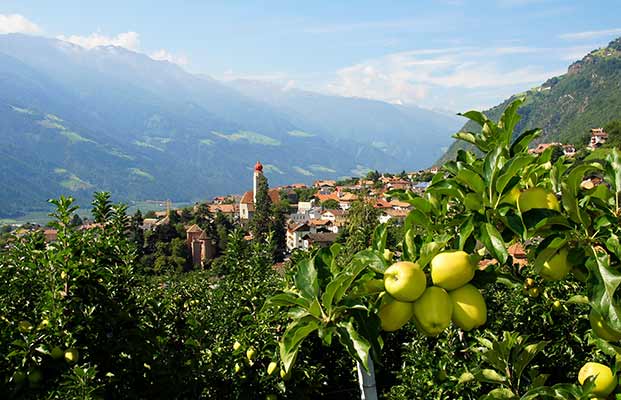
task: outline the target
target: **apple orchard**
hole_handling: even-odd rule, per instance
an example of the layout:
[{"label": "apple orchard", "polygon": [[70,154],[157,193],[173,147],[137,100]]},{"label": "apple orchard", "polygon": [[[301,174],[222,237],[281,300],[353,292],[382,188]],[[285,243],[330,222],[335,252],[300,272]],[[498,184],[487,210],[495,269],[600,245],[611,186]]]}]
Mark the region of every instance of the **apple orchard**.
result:
[{"label": "apple orchard", "polygon": [[[247,242],[240,231],[230,233],[219,270],[161,274],[135,270],[135,246],[126,237],[128,222],[124,206],[111,204],[109,198],[97,193],[93,205],[99,227],[85,232],[71,228],[70,220],[77,209],[67,197],[54,201],[58,241],[47,246],[41,237],[28,237],[0,255],[0,398],[94,399],[99,398],[225,398],[268,399],[345,398],[430,399],[612,399],[621,396],[618,372],[621,365],[621,307],[618,290],[621,279],[621,153],[594,153],[581,160],[553,157],[551,148],[538,155],[528,153],[529,144],[541,134],[538,129],[517,133],[521,98],[510,104],[496,123],[476,110],[462,114],[482,127],[480,132],[460,132],[455,136],[468,144],[453,160],[444,164],[423,195],[394,190],[390,195],[414,206],[398,236],[386,224],[354,227],[364,239],[364,250],[356,251],[341,243],[292,256],[284,271],[273,270],[271,242]],[[526,263],[519,263],[507,249],[518,244],[525,250]],[[602,184],[592,187],[581,185],[589,177],[600,177]]]}]

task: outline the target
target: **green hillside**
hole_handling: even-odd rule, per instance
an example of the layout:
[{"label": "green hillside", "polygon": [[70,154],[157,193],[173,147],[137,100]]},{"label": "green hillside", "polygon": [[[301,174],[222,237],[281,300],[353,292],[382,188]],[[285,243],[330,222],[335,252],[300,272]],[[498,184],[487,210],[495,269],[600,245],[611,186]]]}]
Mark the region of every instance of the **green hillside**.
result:
[{"label": "green hillside", "polygon": [[[519,112],[522,118],[515,132],[538,127],[543,128],[543,135],[539,138],[539,142],[551,142],[556,141],[581,145],[587,142],[590,128],[603,126],[612,120],[621,118],[621,38],[617,38],[605,48],[592,51],[581,60],[570,65],[566,74],[550,79],[540,86],[532,89],[525,93],[517,94],[499,105],[485,112],[490,118],[496,120],[508,104],[517,96],[526,96],[526,102]],[[458,149],[464,147],[464,142],[455,142],[438,163],[455,155]],[[478,129],[474,123],[467,123],[461,131],[470,131]]]}]

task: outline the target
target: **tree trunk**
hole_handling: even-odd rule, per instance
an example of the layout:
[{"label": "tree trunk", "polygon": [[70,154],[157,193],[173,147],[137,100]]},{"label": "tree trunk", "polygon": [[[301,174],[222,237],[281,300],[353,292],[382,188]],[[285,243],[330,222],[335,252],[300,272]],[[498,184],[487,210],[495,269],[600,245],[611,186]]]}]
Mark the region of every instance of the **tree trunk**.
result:
[{"label": "tree trunk", "polygon": [[374,367],[372,359],[369,356],[368,362],[369,370],[368,374],[360,362],[357,363],[358,377],[361,394],[361,400],[378,400],[377,394]]}]

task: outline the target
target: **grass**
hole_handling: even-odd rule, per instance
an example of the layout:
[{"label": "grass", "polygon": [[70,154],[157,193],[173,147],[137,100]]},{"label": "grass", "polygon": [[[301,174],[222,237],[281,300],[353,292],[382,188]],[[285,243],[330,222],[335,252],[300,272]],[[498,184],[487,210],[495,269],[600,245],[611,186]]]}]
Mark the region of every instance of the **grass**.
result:
[{"label": "grass", "polygon": [[265,135],[260,134],[252,131],[240,131],[230,134],[226,134],[215,131],[210,132],[219,137],[227,140],[231,142],[244,141],[248,142],[250,144],[255,144],[273,146],[278,146],[282,143],[280,141]]},{"label": "grass", "polygon": [[45,119],[37,122],[40,125],[47,129],[53,129],[58,130],[59,134],[67,138],[71,144],[82,142],[96,143],[92,140],[84,137],[75,132],[70,130],[61,124],[63,120],[56,116],[51,114],[47,114]]},{"label": "grass", "polygon": [[164,151],[164,149],[160,147],[154,145],[143,141],[137,141],[137,140],[133,142],[135,145],[142,147],[149,148],[162,152]]},{"label": "grass", "polygon": [[287,134],[291,136],[298,137],[314,137],[315,135],[304,131],[298,130],[294,130],[292,131],[288,131]]},{"label": "grass", "polygon": [[89,189],[93,187],[93,185],[81,179],[77,176],[71,173],[68,178],[60,182],[60,185],[72,191],[84,190]]},{"label": "grass", "polygon": [[150,181],[155,181],[155,178],[150,174],[149,173],[138,168],[130,168],[131,175],[132,174],[142,178],[145,178]]}]

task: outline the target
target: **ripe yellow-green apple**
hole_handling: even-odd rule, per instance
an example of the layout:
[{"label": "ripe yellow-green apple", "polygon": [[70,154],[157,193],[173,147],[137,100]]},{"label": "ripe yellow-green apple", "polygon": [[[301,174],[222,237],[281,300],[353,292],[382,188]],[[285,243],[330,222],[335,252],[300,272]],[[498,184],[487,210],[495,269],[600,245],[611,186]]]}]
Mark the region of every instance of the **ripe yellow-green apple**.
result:
[{"label": "ripe yellow-green apple", "polygon": [[267,373],[268,375],[272,375],[277,368],[277,366],[278,366],[276,362],[272,361],[273,362],[270,362],[267,368]]},{"label": "ripe yellow-green apple", "polygon": [[44,329],[48,327],[50,323],[48,319],[43,319],[39,325],[38,325],[37,329],[40,330]]},{"label": "ripe yellow-green apple", "polygon": [[59,346],[55,346],[51,351],[50,354],[52,358],[57,360],[63,358],[65,353]]},{"label": "ripe yellow-green apple", "polygon": [[594,309],[592,309],[589,315],[589,319],[591,327],[596,336],[602,339],[609,341],[617,341],[621,340],[621,332],[615,330],[610,327],[598,312]]},{"label": "ripe yellow-green apple", "polygon": [[580,370],[578,376],[578,380],[581,385],[583,385],[587,378],[591,376],[596,376],[595,381],[595,386],[591,393],[599,397],[607,397],[616,388],[617,384],[615,377],[612,373],[611,369],[607,366],[596,362],[587,362]]},{"label": "ripe yellow-green apple", "polygon": [[76,363],[79,359],[79,354],[78,350],[74,348],[70,348],[65,351],[64,356],[65,360],[69,363]]},{"label": "ripe yellow-green apple", "polygon": [[561,309],[562,305],[562,304],[559,300],[555,300],[552,305],[554,310],[558,310]]},{"label": "ripe yellow-green apple", "polygon": [[256,351],[255,350],[252,346],[248,348],[246,352],[246,356],[249,362],[252,362],[254,359],[256,355]]},{"label": "ripe yellow-green apple", "polygon": [[32,330],[33,328],[32,324],[30,322],[26,321],[20,321],[18,324],[18,330],[23,333],[26,333]]},{"label": "ripe yellow-green apple", "polygon": [[560,211],[560,205],[555,194],[543,188],[535,187],[521,192],[518,199],[518,208],[522,214],[523,213],[536,208]]},{"label": "ripe yellow-green apple", "polygon": [[386,290],[391,296],[400,301],[407,302],[413,302],[422,295],[426,287],[426,276],[418,264],[406,261],[402,261],[394,264],[385,270],[384,275],[384,285]]},{"label": "ripe yellow-green apple", "polygon": [[237,373],[241,370],[241,365],[238,363],[236,363],[234,367],[234,372]]},{"label": "ripe yellow-green apple", "polygon": [[287,381],[291,379],[291,369],[289,372],[285,372],[285,371],[286,370],[282,369],[280,371],[280,377],[285,381]]},{"label": "ripe yellow-green apple", "polygon": [[235,351],[239,350],[240,346],[241,348],[241,343],[237,341],[233,344],[233,350]]},{"label": "ripe yellow-green apple", "polygon": [[568,260],[568,252],[567,247],[560,248],[562,249],[547,248],[542,251],[535,260],[535,269],[539,271],[539,273],[544,280],[551,281],[556,281],[566,278],[572,267]]},{"label": "ripe yellow-green apple", "polygon": [[430,336],[437,336],[449,326],[451,322],[453,307],[451,299],[447,292],[442,288],[435,286],[428,287],[421,297],[413,304],[415,322],[422,327],[424,333]]},{"label": "ripe yellow-green apple", "polygon": [[474,277],[475,267],[469,254],[463,251],[446,251],[436,255],[431,261],[431,277],[434,284],[448,291],[456,289],[468,283]]},{"label": "ripe yellow-green apple", "polygon": [[535,283],[534,279],[530,278],[527,278],[525,281],[526,288],[527,287],[529,288],[535,285]]},{"label": "ripe yellow-green apple", "polygon": [[485,324],[487,317],[487,309],[485,301],[479,290],[470,283],[464,286],[448,293],[453,304],[453,308],[452,321],[460,328],[466,332]]},{"label": "ripe yellow-green apple", "polygon": [[399,301],[387,294],[384,294],[380,307],[379,316],[381,323],[382,330],[389,332],[398,330],[408,322],[412,318],[414,310],[413,309],[413,303]]},{"label": "ripe yellow-green apple", "polygon": [[531,287],[533,288],[528,289],[528,293],[530,297],[535,298],[537,298],[540,294],[540,289],[536,287]]}]

